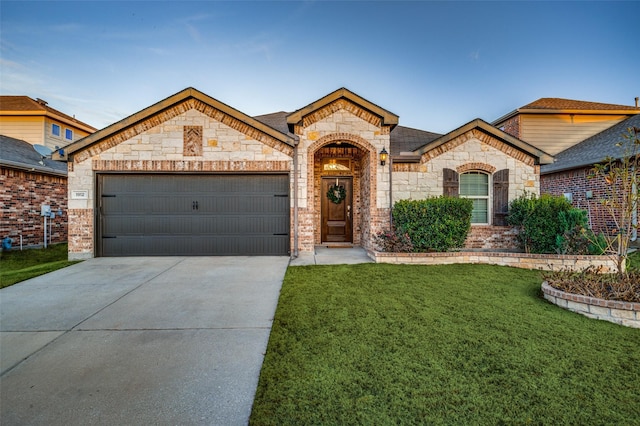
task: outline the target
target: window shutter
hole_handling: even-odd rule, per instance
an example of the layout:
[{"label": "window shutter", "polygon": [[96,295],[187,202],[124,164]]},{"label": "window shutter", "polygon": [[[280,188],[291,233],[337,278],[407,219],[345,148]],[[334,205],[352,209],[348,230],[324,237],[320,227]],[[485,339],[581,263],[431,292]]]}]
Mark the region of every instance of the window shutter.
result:
[{"label": "window shutter", "polygon": [[457,197],[459,194],[459,175],[455,170],[444,168],[443,171],[443,195],[448,196]]},{"label": "window shutter", "polygon": [[506,226],[506,218],[508,211],[509,202],[508,198],[509,186],[509,169],[502,169],[493,174],[493,224],[499,226]]}]

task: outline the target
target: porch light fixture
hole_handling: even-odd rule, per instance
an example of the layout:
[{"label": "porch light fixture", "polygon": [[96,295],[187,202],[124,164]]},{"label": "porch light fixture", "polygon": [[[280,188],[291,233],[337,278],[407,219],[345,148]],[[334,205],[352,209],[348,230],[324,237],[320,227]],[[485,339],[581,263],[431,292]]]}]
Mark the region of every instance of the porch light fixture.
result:
[{"label": "porch light fixture", "polygon": [[381,165],[384,166],[388,158],[388,154],[389,155],[385,148],[383,147],[379,154],[380,162]]}]

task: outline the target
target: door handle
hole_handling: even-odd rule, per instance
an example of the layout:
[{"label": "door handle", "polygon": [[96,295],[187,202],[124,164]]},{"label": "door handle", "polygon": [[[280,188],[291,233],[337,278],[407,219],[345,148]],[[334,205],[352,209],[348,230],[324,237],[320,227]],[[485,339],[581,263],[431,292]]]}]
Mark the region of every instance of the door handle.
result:
[{"label": "door handle", "polygon": [[192,204],[192,210],[198,210],[199,208],[198,201],[193,201]]},{"label": "door handle", "polygon": [[350,213],[351,207],[349,204],[347,207],[347,218],[350,219]]}]

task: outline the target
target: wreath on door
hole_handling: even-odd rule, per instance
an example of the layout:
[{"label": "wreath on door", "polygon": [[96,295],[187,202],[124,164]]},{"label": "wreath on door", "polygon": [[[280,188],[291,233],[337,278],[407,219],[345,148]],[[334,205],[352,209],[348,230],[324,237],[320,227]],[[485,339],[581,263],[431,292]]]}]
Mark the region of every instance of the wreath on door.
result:
[{"label": "wreath on door", "polygon": [[328,199],[335,204],[340,204],[346,197],[346,188],[342,185],[335,184],[330,186],[326,194]]}]

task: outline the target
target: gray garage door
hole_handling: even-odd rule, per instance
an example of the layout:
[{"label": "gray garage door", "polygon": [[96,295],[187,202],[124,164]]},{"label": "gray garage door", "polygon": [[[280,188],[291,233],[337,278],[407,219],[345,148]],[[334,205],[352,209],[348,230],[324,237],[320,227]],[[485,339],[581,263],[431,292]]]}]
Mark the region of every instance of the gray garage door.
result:
[{"label": "gray garage door", "polygon": [[113,175],[98,175],[99,208],[98,255],[103,256],[205,255],[286,255],[289,251],[289,175]]}]

